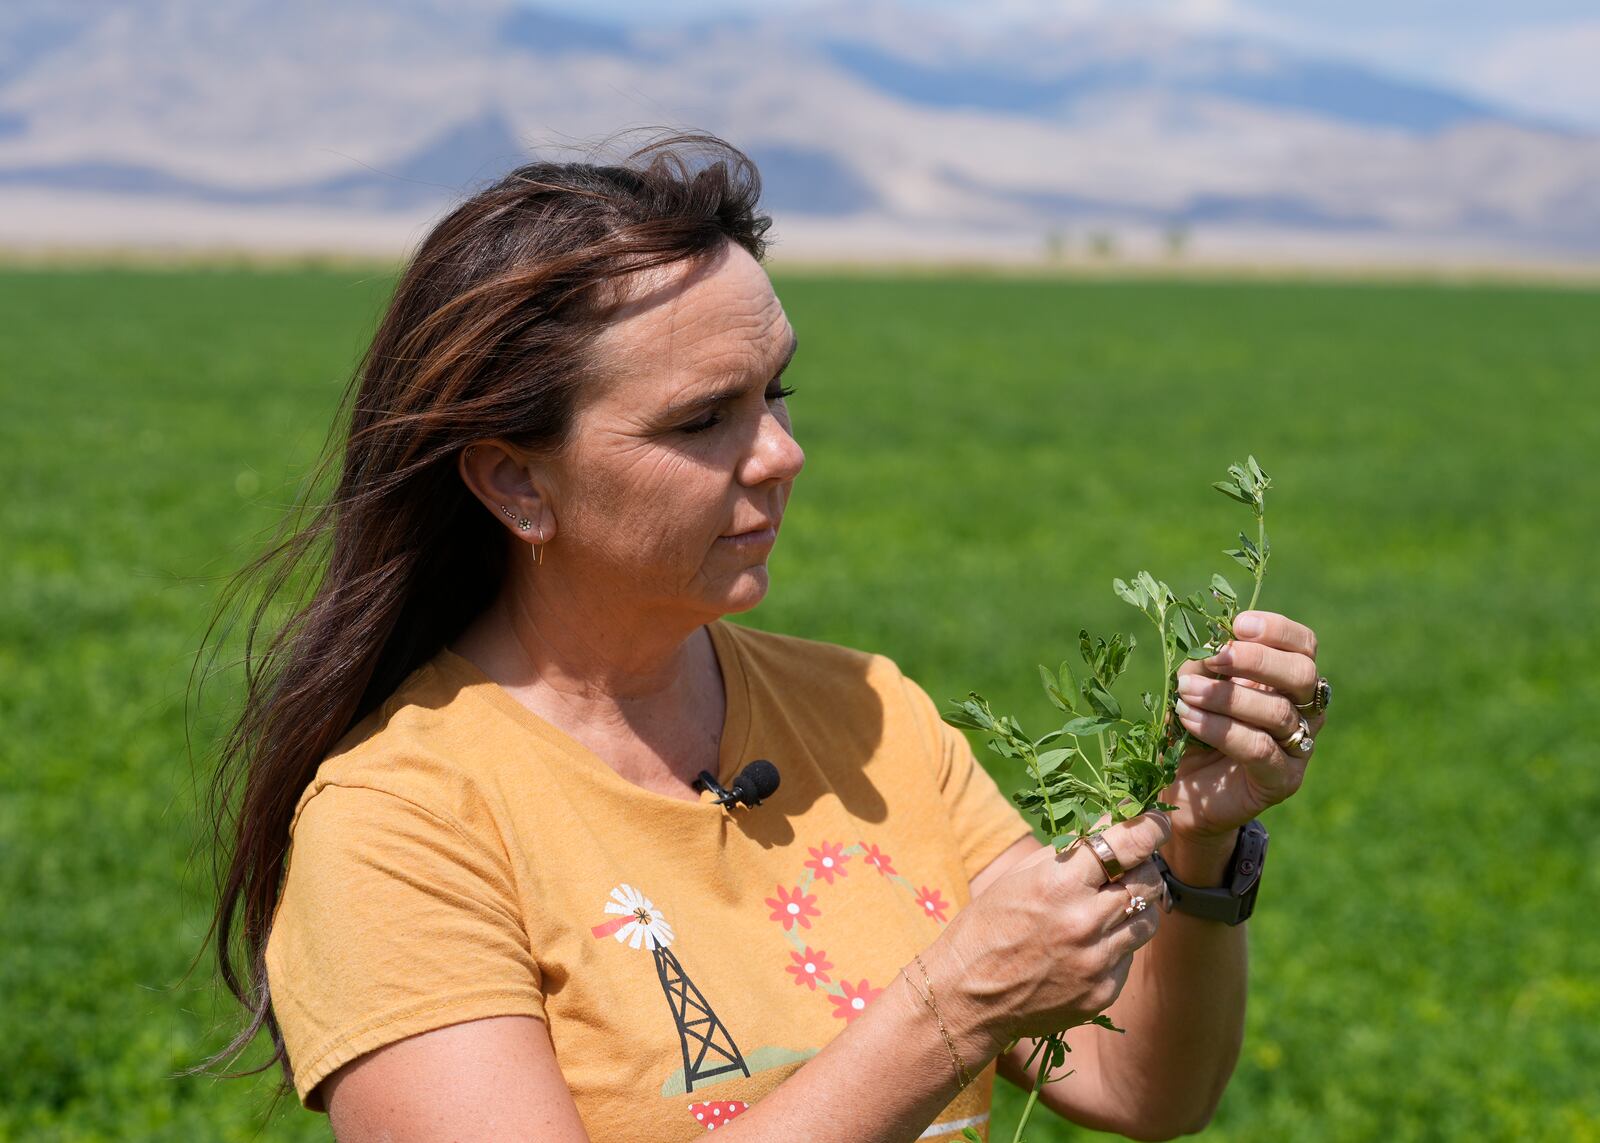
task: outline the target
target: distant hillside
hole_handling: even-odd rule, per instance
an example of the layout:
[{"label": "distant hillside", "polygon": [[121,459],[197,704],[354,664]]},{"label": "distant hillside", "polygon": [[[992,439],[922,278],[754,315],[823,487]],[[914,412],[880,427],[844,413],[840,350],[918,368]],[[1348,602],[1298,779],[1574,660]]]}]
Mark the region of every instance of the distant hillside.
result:
[{"label": "distant hillside", "polygon": [[1056,20],[980,33],[890,0],[754,18],[632,31],[501,0],[347,0],[334,7],[302,0],[143,0],[71,8],[49,0],[16,0],[0,10],[0,204],[0,241],[67,240],[182,241],[229,235],[275,243],[401,242],[454,199],[542,149],[647,123],[712,129],[749,151],[762,168],[780,236],[796,252],[879,245],[931,251],[1021,251],[1123,235],[1128,244],[1212,240],[1336,250],[1343,244],[1510,252],[1543,257],[1600,257],[1600,138],[1530,121],[1454,92],[1260,42],[1129,20]]}]

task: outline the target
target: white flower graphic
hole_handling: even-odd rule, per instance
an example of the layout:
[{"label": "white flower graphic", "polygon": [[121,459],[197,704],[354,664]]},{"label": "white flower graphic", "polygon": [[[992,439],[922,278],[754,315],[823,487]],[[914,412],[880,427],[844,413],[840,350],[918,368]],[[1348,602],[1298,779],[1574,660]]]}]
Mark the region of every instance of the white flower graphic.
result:
[{"label": "white flower graphic", "polygon": [[642,945],[650,950],[671,945],[675,938],[673,930],[650,900],[631,886],[624,883],[611,891],[610,898],[603,908],[606,913],[621,916],[631,915],[631,919],[615,930],[614,937],[620,942],[626,942],[634,949],[639,949]]}]

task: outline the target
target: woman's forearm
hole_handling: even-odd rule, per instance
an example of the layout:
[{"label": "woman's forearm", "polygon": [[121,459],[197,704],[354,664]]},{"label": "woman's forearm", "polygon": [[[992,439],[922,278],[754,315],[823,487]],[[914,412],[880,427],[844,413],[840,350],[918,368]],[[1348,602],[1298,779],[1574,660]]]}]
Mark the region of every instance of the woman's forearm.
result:
[{"label": "woman's forearm", "polygon": [[[1084,1073],[1054,1079],[1039,1097],[1048,1108],[1078,1120],[1143,1139],[1166,1139],[1200,1129],[1209,1121],[1233,1071],[1242,1042],[1247,976],[1246,925],[1232,926],[1172,911],[1162,918],[1157,935],[1135,954],[1127,983],[1107,1013],[1126,1034],[1087,1028],[1068,1036],[1095,1037],[1099,1080],[1091,1109],[1085,1106]],[[1162,852],[1175,876],[1189,885],[1221,885],[1233,843],[1232,837],[1211,847],[1186,847],[1175,839]],[[1030,1075],[1018,1078],[1030,1085],[1039,1067],[1036,1061]]]},{"label": "woman's forearm", "polygon": [[[902,1143],[916,1139],[961,1090],[954,1063],[931,1010],[900,973],[891,985],[812,1059],[748,1110],[719,1129],[717,1137],[739,1143],[838,1143]],[[1000,1046],[985,1032],[975,1014],[959,1005],[951,974],[926,951],[922,954],[935,987],[934,999],[945,1027],[970,1074],[974,1077],[997,1056]],[[914,961],[907,971],[920,975]]]}]

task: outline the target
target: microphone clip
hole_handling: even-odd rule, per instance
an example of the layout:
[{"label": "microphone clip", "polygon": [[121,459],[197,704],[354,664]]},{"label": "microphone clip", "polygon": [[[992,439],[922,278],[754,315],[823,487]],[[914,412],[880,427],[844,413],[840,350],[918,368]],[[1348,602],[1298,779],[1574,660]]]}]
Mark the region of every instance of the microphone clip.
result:
[{"label": "microphone clip", "polygon": [[725,806],[738,803],[740,797],[721,785],[710,771],[702,770],[694,784],[700,788],[710,790],[715,796],[716,802]]},{"label": "microphone clip", "polygon": [[733,780],[732,790],[721,786],[711,772],[702,769],[694,784],[700,788],[710,790],[715,796],[717,802],[726,808],[740,804],[752,807],[758,806],[778,789],[780,782],[779,772],[769,759],[756,759],[742,769]]}]

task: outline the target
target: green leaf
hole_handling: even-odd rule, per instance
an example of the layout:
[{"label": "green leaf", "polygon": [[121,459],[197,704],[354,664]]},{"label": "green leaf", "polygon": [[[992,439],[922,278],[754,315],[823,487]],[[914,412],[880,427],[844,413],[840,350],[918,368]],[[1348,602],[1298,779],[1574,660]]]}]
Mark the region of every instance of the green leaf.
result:
[{"label": "green leaf", "polygon": [[1095,1025],[1116,1032],[1125,1033],[1125,1029],[1117,1026],[1109,1017],[1102,1013],[1091,1018],[1086,1023]]},{"label": "green leaf", "polygon": [[1063,762],[1068,760],[1078,753],[1075,748],[1068,747],[1049,750],[1037,756],[1037,770],[1040,775],[1045,775],[1058,768]]},{"label": "green leaf", "polygon": [[1057,684],[1055,676],[1041,663],[1038,668],[1041,681],[1050,703],[1062,711],[1069,712],[1073,709],[1068,700],[1062,693]]},{"label": "green leaf", "polygon": [[1172,602],[1173,594],[1169,586],[1163,582],[1156,579],[1148,571],[1142,571],[1136,576],[1135,583],[1136,587],[1143,591],[1155,604],[1155,613],[1159,614]]},{"label": "green leaf", "polygon": [[1142,611],[1146,609],[1146,601],[1141,594],[1120,578],[1114,578],[1112,584],[1114,593],[1126,602]]},{"label": "green leaf", "polygon": [[986,701],[975,692],[969,692],[967,700],[950,700],[957,703],[957,709],[946,713],[943,718],[953,725],[982,730],[992,730],[996,728],[995,720]]},{"label": "green leaf", "polygon": [[1196,631],[1186,610],[1180,608],[1172,612],[1169,620],[1176,635],[1180,649],[1186,652],[1200,645],[1204,642]]},{"label": "green leaf", "polygon": [[1233,499],[1247,505],[1253,505],[1254,501],[1252,497],[1248,495],[1236,484],[1232,482],[1213,482],[1212,487]]},{"label": "green leaf", "polygon": [[1227,580],[1219,574],[1214,574],[1211,578],[1211,588],[1221,597],[1231,602],[1237,601],[1237,594]]},{"label": "green leaf", "polygon": [[1125,672],[1130,654],[1137,645],[1137,641],[1132,634],[1116,633],[1105,647],[1102,668],[1097,673],[1103,686],[1108,687]]},{"label": "green leaf", "polygon": [[1252,455],[1247,458],[1247,464],[1250,471],[1257,481],[1263,487],[1270,483],[1270,479],[1260,467],[1255,457]]},{"label": "green leaf", "polygon": [[1093,709],[1103,717],[1114,720],[1121,718],[1122,712],[1119,702],[1109,691],[1097,681],[1092,681],[1085,686],[1085,698]]},{"label": "green leaf", "polygon": [[1058,671],[1058,681],[1061,692],[1066,696],[1075,696],[1078,692],[1075,677],[1067,660],[1063,660]]},{"label": "green leaf", "polygon": [[1068,721],[1062,728],[1063,733],[1077,737],[1086,737],[1096,735],[1116,725],[1118,720],[1114,718],[1099,718],[1083,716]]},{"label": "green leaf", "polygon": [[956,727],[970,729],[987,729],[976,722],[962,710],[957,709],[943,712],[942,717],[944,721]]},{"label": "green leaf", "polygon": [[1068,804],[1067,808],[1074,820],[1074,826],[1079,833],[1087,833],[1092,829],[1100,814],[1080,800]]}]

